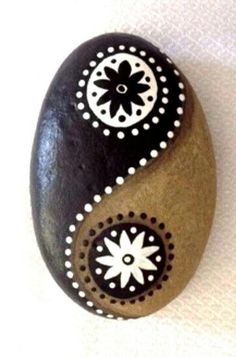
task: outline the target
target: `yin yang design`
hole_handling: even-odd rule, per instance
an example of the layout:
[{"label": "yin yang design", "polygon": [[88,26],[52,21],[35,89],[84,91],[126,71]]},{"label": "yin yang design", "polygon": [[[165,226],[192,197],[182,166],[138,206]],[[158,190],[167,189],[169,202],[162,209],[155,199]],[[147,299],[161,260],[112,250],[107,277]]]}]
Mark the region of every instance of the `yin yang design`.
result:
[{"label": "yin yang design", "polygon": [[[120,44],[116,47],[108,46],[99,48],[96,54],[96,61],[92,56],[81,71],[78,81],[79,90],[75,93],[78,100],[77,104],[78,120],[87,122],[94,132],[114,140],[112,144],[118,147],[117,156],[113,153],[112,170],[108,174],[108,180],[104,179],[103,191],[90,194],[92,201],[83,202],[83,210],[76,213],[76,223],[69,226],[69,234],[66,238],[65,257],[66,276],[72,281],[72,287],[78,290],[78,295],[87,308],[100,315],[110,318],[116,317],[121,318],[103,310],[93,301],[86,296],[87,288],[104,301],[108,301],[112,304],[117,303],[124,305],[128,303],[142,302],[162,288],[162,284],[168,281],[168,273],[172,268],[173,252],[174,244],[169,242],[172,233],[161,231],[166,226],[153,216],[150,225],[146,225],[142,217],[147,217],[147,213],[131,214],[121,223],[125,216],[121,213],[114,219],[110,218],[111,224],[104,228],[104,224],[99,222],[104,229],[92,228],[87,233],[87,237],[79,238],[80,226],[89,214],[93,214],[93,207],[101,202],[104,195],[112,195],[114,187],[123,185],[128,176],[134,176],[137,168],[146,166],[149,161],[156,158],[161,150],[166,149],[169,141],[173,139],[180,126],[186,98],[184,85],[179,72],[169,58],[159,52],[158,56],[131,45],[125,46]],[[142,151],[146,155],[137,157],[136,153],[140,143],[144,146]],[[126,156],[122,164],[118,161]],[[148,149],[148,155],[145,150],[145,145]]]},{"label": "yin yang design", "polygon": [[[155,46],[138,37],[124,34],[108,34],[91,40],[78,47],[66,60],[56,75],[49,90],[40,115],[40,126],[35,143],[35,154],[32,178],[33,185],[34,214],[40,243],[45,259],[58,282],[73,300],[90,312],[107,318],[121,320],[130,316],[139,317],[142,306],[151,305],[169,285],[175,266],[178,236],[162,211],[158,199],[149,208],[148,199],[156,194],[148,186],[144,196],[139,195],[140,185],[146,185],[145,180],[139,182],[138,176],[153,166],[164,158],[171,150],[180,135],[185,118],[186,104],[189,98],[184,77],[169,58]],[[119,202],[119,195],[129,187],[133,181],[137,186],[137,191],[125,202],[128,191]]]}]

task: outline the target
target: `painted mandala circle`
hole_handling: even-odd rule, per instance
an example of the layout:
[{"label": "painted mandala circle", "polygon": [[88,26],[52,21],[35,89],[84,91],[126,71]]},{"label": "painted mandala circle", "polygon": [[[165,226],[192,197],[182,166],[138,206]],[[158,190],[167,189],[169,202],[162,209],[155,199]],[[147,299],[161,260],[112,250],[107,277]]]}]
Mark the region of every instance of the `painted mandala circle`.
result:
[{"label": "painted mandala circle", "polygon": [[133,223],[122,223],[110,227],[104,230],[94,239],[88,255],[89,270],[94,280],[101,290],[114,297],[121,299],[125,299],[132,298],[145,292],[155,284],[161,276],[164,270],[166,261],[166,254],[164,245],[160,236],[152,229],[142,224]]},{"label": "painted mandala circle", "polygon": [[94,69],[88,81],[87,92],[87,98],[90,108],[96,116],[106,125],[114,127],[128,127],[137,123],[146,117],[150,113],[153,108],[157,98],[158,87],[156,79],[152,70],[147,63],[139,57],[132,54],[124,53],[117,53],[102,60]]}]

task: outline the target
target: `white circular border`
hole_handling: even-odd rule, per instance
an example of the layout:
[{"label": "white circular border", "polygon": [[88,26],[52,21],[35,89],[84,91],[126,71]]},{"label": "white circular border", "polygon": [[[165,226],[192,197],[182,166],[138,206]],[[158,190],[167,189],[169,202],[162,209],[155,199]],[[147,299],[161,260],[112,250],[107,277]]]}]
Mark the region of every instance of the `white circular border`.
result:
[{"label": "white circular border", "polygon": [[[76,97],[81,100],[77,104],[77,109],[81,111],[82,117],[85,120],[91,120],[91,115],[88,111],[84,111],[85,105],[83,99],[84,94],[81,89],[86,86],[87,77],[97,64],[96,60],[91,60],[89,64],[90,69],[85,69],[81,72],[85,78],[78,81],[78,85],[80,90],[76,92]],[[156,69],[159,76],[159,80],[163,83],[167,82],[167,77],[162,73],[163,69],[156,61],[153,57],[149,57],[147,55],[146,51],[140,50],[133,46],[127,47],[123,45],[119,45],[118,48],[121,51],[127,50],[133,54],[138,53],[142,58],[147,56],[148,60],[151,64],[157,64]],[[160,100],[162,102],[163,106],[158,109],[160,117],[165,113],[165,105],[167,105],[169,101],[168,96],[169,90],[166,85],[162,90],[161,94],[158,87],[158,95],[161,95]],[[179,96],[180,105],[176,109],[177,114],[183,114],[183,110],[182,106],[185,99],[184,93],[181,93]],[[125,136],[125,132],[122,129],[117,132],[117,138],[122,140]],[[100,124],[100,119],[98,120],[93,120],[91,125],[95,128],[99,128]],[[137,128],[133,128],[130,133],[134,136],[139,136],[139,131]],[[102,53],[101,51],[97,53],[97,58],[101,60],[105,57],[104,50]],[[103,130],[104,137],[110,136],[111,130],[107,128]],[[155,115],[152,119],[152,124],[157,124],[160,122],[159,118]],[[114,47],[111,46],[106,49],[109,54],[113,54],[115,51]],[[150,123],[144,122],[143,127],[145,131],[150,129]],[[180,76],[179,71],[174,67],[173,71],[176,76]],[[184,89],[184,85],[180,81],[178,85],[181,90]],[[166,60],[168,63],[173,65],[172,61],[166,56]],[[141,121],[145,121],[144,117]],[[128,127],[125,129],[128,130]]]}]

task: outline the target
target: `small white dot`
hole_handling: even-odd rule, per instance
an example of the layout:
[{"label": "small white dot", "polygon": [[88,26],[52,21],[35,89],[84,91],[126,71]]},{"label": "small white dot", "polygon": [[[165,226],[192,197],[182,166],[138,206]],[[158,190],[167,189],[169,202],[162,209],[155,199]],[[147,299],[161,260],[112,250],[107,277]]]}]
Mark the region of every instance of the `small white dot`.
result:
[{"label": "small white dot", "polygon": [[96,248],[98,252],[102,252],[103,251],[103,247],[101,246],[97,246],[97,248]]},{"label": "small white dot", "polygon": [[116,178],[116,182],[118,185],[122,185],[124,182],[124,178],[120,176]]},{"label": "small white dot", "polygon": [[139,132],[137,128],[133,128],[135,129],[132,129],[132,135],[136,136],[140,133]]},{"label": "small white dot", "polygon": [[89,74],[89,70],[86,69],[83,71],[83,75],[87,76]]},{"label": "small white dot", "polygon": [[80,91],[79,90],[76,94],[77,99],[78,98],[81,98],[83,95],[84,94]]},{"label": "small white dot", "polygon": [[134,286],[130,286],[129,289],[132,293],[133,292],[136,290]]},{"label": "small white dot", "polygon": [[108,313],[107,318],[113,318],[114,316],[115,315],[109,314]]},{"label": "small white dot", "polygon": [[157,117],[153,117],[152,120],[153,123],[155,124],[159,123],[159,118]]},{"label": "small white dot", "polygon": [[75,225],[70,225],[69,227],[69,231],[72,232],[74,232],[76,229]]},{"label": "small white dot", "polygon": [[85,85],[85,80],[80,80],[78,83],[78,84],[80,87],[84,87]]},{"label": "small white dot", "polygon": [[174,72],[178,77],[179,75],[180,74],[178,70],[174,69]]},{"label": "small white dot", "polygon": [[110,130],[109,129],[105,129],[103,132],[103,133],[105,136],[109,136],[110,134]]},{"label": "small white dot", "polygon": [[94,306],[92,305],[94,305],[92,301],[88,301],[86,302],[87,306],[92,307]]},{"label": "small white dot", "polygon": [[166,59],[168,63],[172,63],[172,61],[167,57]]},{"label": "small white dot", "polygon": [[150,64],[151,63],[155,63],[155,59],[151,57],[149,59]]},{"label": "small white dot", "polygon": [[84,216],[80,213],[76,215],[76,217],[77,221],[82,221],[84,218]]},{"label": "small white dot", "polygon": [[95,195],[93,199],[94,199],[95,202],[99,203],[101,200],[101,196],[97,194],[98,195]]},{"label": "small white dot", "polygon": [[161,149],[165,149],[167,147],[167,143],[163,141],[159,143],[161,144],[160,145]]},{"label": "small white dot", "polygon": [[184,94],[180,94],[179,97],[179,98],[181,101],[185,101],[185,95]]},{"label": "small white dot", "polygon": [[97,314],[103,314],[103,310],[99,309],[96,310]]},{"label": "small white dot", "polygon": [[176,127],[180,127],[180,121],[176,120],[175,122],[174,120],[174,126]]},{"label": "small white dot", "polygon": [[101,275],[102,273],[102,269],[101,268],[97,268],[95,271],[97,275]]},{"label": "small white dot", "polygon": [[150,154],[152,158],[156,158],[158,155],[158,151],[156,150],[152,150]]},{"label": "small white dot", "polygon": [[164,97],[163,96],[162,101],[165,105],[166,104],[168,103],[168,98]]},{"label": "small white dot", "polygon": [[90,114],[88,112],[84,112],[86,113],[83,113],[83,118],[86,120],[90,119]]},{"label": "small white dot", "polygon": [[111,235],[112,237],[116,237],[117,235],[117,233],[114,229],[112,232],[111,230]]},{"label": "small white dot", "polygon": [[79,284],[77,282],[73,282],[72,284],[73,288],[78,289],[79,288]]},{"label": "small white dot", "polygon": [[65,251],[65,255],[68,256],[72,255],[71,254],[71,249],[66,249]]},{"label": "small white dot", "polygon": [[179,115],[183,114],[183,108],[179,107],[177,108],[177,112]]},{"label": "small white dot", "polygon": [[161,82],[166,82],[167,78],[165,76],[161,76],[160,79]]},{"label": "small white dot", "polygon": [[154,236],[150,236],[149,239],[150,242],[153,242],[155,240]]},{"label": "small white dot", "polygon": [[99,127],[99,123],[96,121],[95,120],[92,124],[92,125],[94,128],[98,128]]},{"label": "small white dot", "polygon": [[117,286],[116,285],[114,282],[111,282],[109,285],[110,288],[113,289]]},{"label": "small white dot", "polygon": [[110,53],[114,52],[114,47],[109,47],[108,50],[109,54]]},{"label": "small white dot", "polygon": [[86,297],[85,296],[85,292],[81,291],[79,291],[78,295],[82,298]]},{"label": "small white dot", "polygon": [[134,234],[137,233],[137,228],[135,227],[131,227],[130,232]]},{"label": "small white dot", "polygon": [[123,320],[123,317],[117,317],[118,322],[119,321]]},{"label": "small white dot", "polygon": [[168,138],[172,139],[174,137],[174,133],[171,131],[170,130],[167,134]]},{"label": "small white dot", "polygon": [[162,259],[160,255],[158,255],[155,260],[158,262],[160,262]]},{"label": "small white dot", "polygon": [[96,65],[96,61],[92,61],[88,64],[92,67],[95,67]]},{"label": "small white dot", "polygon": [[145,123],[143,126],[144,130],[149,130],[150,126],[148,123]]},{"label": "small white dot", "polygon": [[140,55],[143,56],[147,55],[146,54],[146,52],[144,51],[140,51]]},{"label": "small white dot", "polygon": [[86,205],[85,203],[84,210],[87,212],[91,212],[93,208],[91,204],[87,203]]},{"label": "small white dot", "polygon": [[97,55],[98,58],[103,58],[104,56],[105,55],[101,52],[97,53]]},{"label": "small white dot", "polygon": [[136,52],[136,48],[132,46],[129,48],[130,52]]},{"label": "small white dot", "polygon": [[121,131],[117,133],[117,137],[120,139],[123,139],[125,136],[123,132]]},{"label": "small white dot", "polygon": [[73,240],[71,236],[67,236],[66,239],[66,243],[71,244]]},{"label": "small white dot", "polygon": [[124,45],[120,45],[119,48],[120,50],[124,50],[125,48],[125,46]]},{"label": "small white dot", "polygon": [[139,162],[140,166],[145,166],[147,162],[148,161],[144,158],[142,158]]},{"label": "small white dot", "polygon": [[66,269],[67,268],[71,268],[72,265],[70,261],[66,261],[65,264]]},{"label": "small white dot", "polygon": [[178,88],[184,89],[184,84],[181,82],[179,82],[178,86],[180,87]]},{"label": "small white dot", "polygon": [[157,72],[161,72],[162,71],[162,67],[161,66],[157,66],[156,68]]},{"label": "small white dot", "polygon": [[130,167],[128,170],[128,172],[131,176],[132,175],[135,173],[135,168],[134,167]]},{"label": "small white dot", "polygon": [[165,109],[161,107],[160,109],[159,107],[159,110],[160,114],[164,114],[165,113]]},{"label": "small white dot", "polygon": [[73,273],[72,271],[68,271],[66,274],[69,279],[72,279],[74,274]]},{"label": "small white dot", "polygon": [[80,103],[78,103],[77,107],[79,110],[83,110],[84,109],[84,105],[81,101]]},{"label": "small white dot", "polygon": [[165,87],[164,86],[163,90],[162,90],[164,94],[168,94],[169,93],[169,89]]},{"label": "small white dot", "polygon": [[154,276],[153,275],[149,275],[148,278],[149,281],[153,281],[154,280]]},{"label": "small white dot", "polygon": [[107,195],[108,193],[108,195],[112,193],[112,187],[108,186],[104,188],[106,189],[104,190]]}]

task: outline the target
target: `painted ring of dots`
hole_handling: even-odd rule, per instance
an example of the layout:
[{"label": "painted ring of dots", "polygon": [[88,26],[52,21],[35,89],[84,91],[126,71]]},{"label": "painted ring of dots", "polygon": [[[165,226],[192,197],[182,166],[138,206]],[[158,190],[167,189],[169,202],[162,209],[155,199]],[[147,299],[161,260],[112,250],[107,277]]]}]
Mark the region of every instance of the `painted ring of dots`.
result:
[{"label": "painted ring of dots", "polygon": [[[118,304],[122,305],[129,304],[134,304],[137,302],[142,302],[151,297],[162,288],[162,284],[167,281],[169,277],[169,273],[172,269],[172,261],[174,258],[173,250],[175,245],[171,242],[172,238],[172,234],[165,230],[165,224],[157,221],[156,217],[149,217],[144,212],[138,215],[131,211],[130,211],[126,217],[120,213],[115,217],[109,217],[103,222],[98,222],[96,226],[88,231],[88,236],[83,239],[78,257],[79,265],[79,270],[82,275],[81,279],[88,289],[97,295],[98,299],[96,300],[101,300],[107,299],[112,304]],[[165,242],[166,256],[166,261],[165,268],[158,282],[154,284],[151,289],[148,289],[145,293],[135,298],[127,299],[117,299],[112,297],[99,289],[99,288],[94,282],[91,272],[86,269],[85,262],[89,249],[92,244],[92,240],[102,231],[104,227],[111,227],[116,223],[127,219],[136,222],[137,218],[152,227],[158,229],[161,234],[162,238]],[[66,237],[66,243],[68,248],[66,248],[65,253],[68,259],[65,261],[66,275],[71,281],[72,287],[78,291],[78,297],[86,301],[87,307],[93,309],[98,315],[104,315],[109,318],[114,318],[113,315],[104,313],[102,310],[97,308],[94,303],[86,298],[86,293],[82,290],[80,290],[80,282],[75,281],[72,264],[70,260],[70,256],[66,254],[66,250],[70,248],[73,241],[73,235]],[[99,252],[102,247],[98,246],[97,248]],[[97,274],[101,273],[98,269]],[[112,230],[113,234],[114,236],[114,230]],[[150,278],[153,275],[149,275]]]},{"label": "painted ring of dots", "polygon": [[[106,51],[100,51],[96,54],[96,58],[88,63],[88,66],[82,70],[81,77],[78,81],[79,90],[75,93],[78,100],[77,109],[80,112],[83,119],[91,121],[91,125],[96,129],[100,129],[105,137],[109,137],[111,134],[116,136],[120,140],[124,139],[127,134],[136,137],[139,135],[141,130],[147,131],[161,124],[164,115],[165,115],[169,100],[170,91],[168,87],[168,76],[165,72],[165,68],[162,67],[154,57],[148,55],[147,51],[139,50],[133,46],[125,46],[121,44],[116,48],[109,46]],[[156,79],[158,83],[158,95],[160,105],[148,115],[148,120],[143,119],[135,125],[132,125],[131,128],[116,128],[105,125],[92,111],[87,101],[87,87],[89,79],[91,75],[104,58],[109,58],[109,56],[114,56],[114,54],[132,54],[143,60],[145,59],[147,64],[151,67],[153,71],[156,75]],[[180,90],[178,97],[178,103],[176,109],[176,113],[179,118],[174,121],[172,130],[169,130],[166,134],[166,141],[174,137],[174,131],[180,127],[181,123],[180,119],[183,114],[183,105],[185,100],[184,85],[180,79],[180,74],[170,59],[166,57],[167,63],[173,67],[172,71],[178,80],[178,87]],[[141,107],[135,111],[135,115],[137,116],[141,115],[142,111]],[[126,118],[124,114],[119,116],[120,122],[124,122]],[[147,101],[152,101],[153,97],[151,95],[146,98]],[[100,70],[96,74],[98,78],[103,74]],[[100,113],[105,115],[107,110],[102,109]],[[91,95],[95,97],[98,95],[95,90]],[[163,141],[159,143],[160,147],[167,143]],[[147,84],[150,79],[147,75],[145,79]],[[140,63],[136,63],[137,67]]]}]

